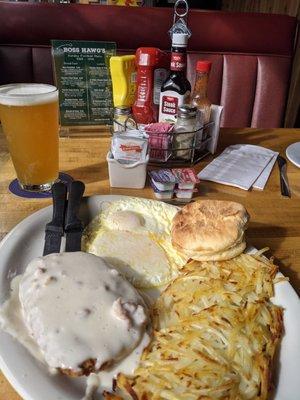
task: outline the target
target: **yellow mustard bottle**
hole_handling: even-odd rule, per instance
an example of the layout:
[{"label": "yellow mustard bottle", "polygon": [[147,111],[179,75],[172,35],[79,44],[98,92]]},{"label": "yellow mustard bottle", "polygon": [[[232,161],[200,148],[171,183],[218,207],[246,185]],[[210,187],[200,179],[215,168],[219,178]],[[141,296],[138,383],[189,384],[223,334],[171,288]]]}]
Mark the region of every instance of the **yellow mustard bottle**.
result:
[{"label": "yellow mustard bottle", "polygon": [[133,104],[135,99],[136,85],[136,76],[135,55],[127,55],[123,56],[112,56],[110,59],[110,69],[112,81],[113,93],[113,99],[114,107],[119,107],[124,106],[131,107]]}]

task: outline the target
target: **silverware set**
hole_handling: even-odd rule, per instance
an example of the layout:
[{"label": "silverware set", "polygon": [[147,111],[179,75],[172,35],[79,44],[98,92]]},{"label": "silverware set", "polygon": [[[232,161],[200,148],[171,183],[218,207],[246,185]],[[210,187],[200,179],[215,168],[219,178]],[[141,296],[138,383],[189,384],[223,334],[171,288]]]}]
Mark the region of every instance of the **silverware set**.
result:
[{"label": "silverware set", "polygon": [[86,186],[80,181],[73,181],[69,186],[69,187],[62,182],[55,183],[52,188],[53,206],[53,212],[52,221],[47,224],[45,230],[45,241],[43,254],[44,256],[52,253],[59,253],[60,251],[62,238],[65,234],[66,240],[65,251],[70,252],[81,251],[81,238],[83,229],[83,225],[78,216],[81,200]]}]

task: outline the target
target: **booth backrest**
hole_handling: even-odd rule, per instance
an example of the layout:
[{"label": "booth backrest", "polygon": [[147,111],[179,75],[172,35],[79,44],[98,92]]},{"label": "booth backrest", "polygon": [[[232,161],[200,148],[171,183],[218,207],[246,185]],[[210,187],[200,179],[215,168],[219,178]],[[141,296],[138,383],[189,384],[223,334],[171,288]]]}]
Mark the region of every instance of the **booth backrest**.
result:
[{"label": "booth backrest", "polygon": [[[282,126],[288,91],[296,26],[296,18],[279,15],[214,12],[190,11],[189,24],[193,34],[189,42],[188,69],[188,76],[193,84],[195,72],[195,63],[199,58],[212,60],[213,64],[209,85],[209,96],[213,103],[223,105],[222,127],[247,127],[272,128]],[[116,41],[119,53],[133,53],[139,46],[151,46],[169,50],[170,46],[170,39],[167,33],[172,23],[172,10],[160,8],[144,8],[71,4],[50,4],[10,3],[0,2],[0,84],[15,82],[53,82],[53,74],[50,45],[52,39]]]}]

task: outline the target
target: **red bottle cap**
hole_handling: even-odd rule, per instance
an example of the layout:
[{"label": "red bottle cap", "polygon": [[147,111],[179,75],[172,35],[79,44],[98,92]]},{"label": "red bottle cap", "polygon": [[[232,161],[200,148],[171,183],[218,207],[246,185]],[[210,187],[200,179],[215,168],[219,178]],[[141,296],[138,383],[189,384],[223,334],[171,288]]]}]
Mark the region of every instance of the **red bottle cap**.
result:
[{"label": "red bottle cap", "polygon": [[149,47],[141,47],[137,49],[136,53],[136,57],[135,61],[137,66],[157,66],[162,67],[169,68],[170,61],[170,57],[169,54],[157,48]]},{"label": "red bottle cap", "polygon": [[211,61],[203,60],[198,60],[196,66],[196,71],[201,72],[210,72],[211,67],[212,63]]}]

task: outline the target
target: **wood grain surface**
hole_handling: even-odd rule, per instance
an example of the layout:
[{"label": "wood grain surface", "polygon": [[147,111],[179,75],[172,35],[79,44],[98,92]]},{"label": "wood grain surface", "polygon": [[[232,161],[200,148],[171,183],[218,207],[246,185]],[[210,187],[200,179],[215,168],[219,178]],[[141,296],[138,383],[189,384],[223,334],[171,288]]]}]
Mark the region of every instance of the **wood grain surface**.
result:
[{"label": "wood grain surface", "polygon": [[[204,181],[200,183],[198,197],[205,198],[231,200],[241,202],[250,213],[251,219],[247,234],[248,242],[258,248],[270,247],[269,255],[273,255],[283,274],[289,277],[291,283],[299,294],[300,290],[300,170],[288,162],[288,177],[292,194],[292,199],[282,197],[280,192],[279,175],[277,163],[274,168],[264,191],[246,191],[236,188]],[[60,138],[60,170],[69,173],[75,179],[82,180],[86,185],[86,195],[101,194],[122,194],[149,198],[153,198],[152,190],[147,184],[146,188],[141,190],[125,189],[114,189],[109,186],[106,155],[110,142],[109,135],[99,138]],[[15,175],[3,134],[0,133],[0,238],[4,237],[14,226],[27,216],[51,203],[50,199],[25,199],[14,196],[8,190],[8,185]],[[246,143],[260,145],[280,152],[284,157],[286,147],[293,142],[300,141],[300,130],[292,129],[260,130],[254,129],[222,129],[220,139],[219,152],[230,144]],[[0,400],[19,400],[20,398],[11,387],[4,377],[0,372]],[[212,159],[211,155],[195,167],[198,172]]]}]

